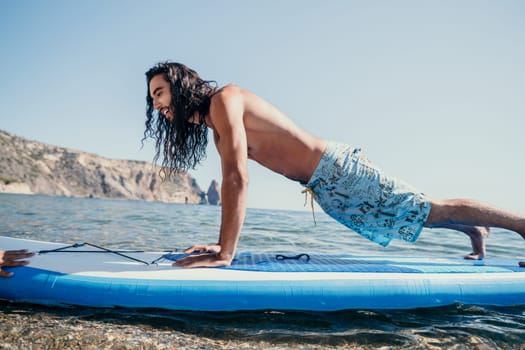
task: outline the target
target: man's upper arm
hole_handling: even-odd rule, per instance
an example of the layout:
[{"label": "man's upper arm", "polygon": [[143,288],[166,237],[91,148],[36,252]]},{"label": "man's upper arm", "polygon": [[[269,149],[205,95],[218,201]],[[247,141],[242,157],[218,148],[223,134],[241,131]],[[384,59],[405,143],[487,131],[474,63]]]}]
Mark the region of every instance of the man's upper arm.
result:
[{"label": "man's upper arm", "polygon": [[229,175],[224,173],[233,170],[241,171],[245,170],[247,161],[247,138],[243,120],[244,112],[244,103],[242,94],[239,88],[235,87],[227,87],[213,98],[210,110],[210,116],[216,133],[220,136],[217,145],[221,158],[223,177]]}]

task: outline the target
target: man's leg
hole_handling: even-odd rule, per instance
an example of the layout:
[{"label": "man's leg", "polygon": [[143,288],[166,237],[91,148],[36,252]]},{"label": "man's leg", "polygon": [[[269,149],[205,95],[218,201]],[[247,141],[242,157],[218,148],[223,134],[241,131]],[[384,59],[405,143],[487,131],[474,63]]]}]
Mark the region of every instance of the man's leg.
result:
[{"label": "man's leg", "polygon": [[431,201],[431,210],[428,219],[424,226],[432,228],[446,228],[458,230],[467,234],[471,240],[473,250],[472,254],[466,256],[466,258],[482,258],[486,255],[485,246],[485,241],[489,233],[489,227],[495,227],[507,229],[516,232],[525,238],[525,217],[511,212],[502,210],[477,201],[462,199],[451,199],[447,200]]}]

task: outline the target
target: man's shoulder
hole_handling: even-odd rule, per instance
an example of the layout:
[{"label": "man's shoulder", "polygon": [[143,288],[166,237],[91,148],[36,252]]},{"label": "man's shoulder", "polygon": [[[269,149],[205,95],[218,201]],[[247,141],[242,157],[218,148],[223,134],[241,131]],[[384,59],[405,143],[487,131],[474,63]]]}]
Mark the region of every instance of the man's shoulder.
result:
[{"label": "man's shoulder", "polygon": [[219,89],[213,94],[213,98],[217,98],[215,97],[222,98],[227,97],[238,94],[241,94],[243,90],[238,86],[234,84],[229,84],[224,86]]},{"label": "man's shoulder", "polygon": [[244,90],[236,85],[230,84],[224,86],[216,91],[211,98],[211,107],[213,110],[213,106],[222,105],[227,105],[233,103],[237,103],[242,102],[245,94]]}]

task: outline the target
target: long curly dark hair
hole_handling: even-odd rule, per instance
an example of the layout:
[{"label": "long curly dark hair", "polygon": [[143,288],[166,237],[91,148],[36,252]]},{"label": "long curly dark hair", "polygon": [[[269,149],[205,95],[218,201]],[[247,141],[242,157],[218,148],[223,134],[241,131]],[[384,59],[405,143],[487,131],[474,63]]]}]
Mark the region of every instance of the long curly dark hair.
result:
[{"label": "long curly dark hair", "polygon": [[[148,138],[154,138],[156,153],[152,162],[156,164],[162,153],[163,158],[160,173],[162,178],[169,178],[178,173],[193,169],[206,157],[206,149],[208,142],[208,129],[205,123],[205,117],[209,112],[211,97],[217,90],[217,83],[213,81],[206,81],[200,78],[199,74],[195,71],[182,64],[173,62],[163,62],[157,64],[146,72],[148,91],[146,99],[147,103],[145,129],[142,143]],[[172,99],[171,103],[174,113],[173,119],[169,120],[158,111],[154,109],[153,100],[150,95],[149,86],[151,79],[160,73],[170,85]],[[199,123],[195,124],[188,121],[193,115],[198,112]]]}]

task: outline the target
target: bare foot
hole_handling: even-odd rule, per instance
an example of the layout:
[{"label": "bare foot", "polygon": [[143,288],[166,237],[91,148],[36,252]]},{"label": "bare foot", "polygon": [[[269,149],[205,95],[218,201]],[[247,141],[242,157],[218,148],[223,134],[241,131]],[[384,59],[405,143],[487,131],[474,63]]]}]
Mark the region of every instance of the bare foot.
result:
[{"label": "bare foot", "polygon": [[468,235],[471,241],[472,249],[472,253],[469,254],[463,257],[466,259],[473,260],[482,260],[486,255],[486,239],[490,233],[490,228],[481,226],[473,226],[468,229],[462,231]]}]

